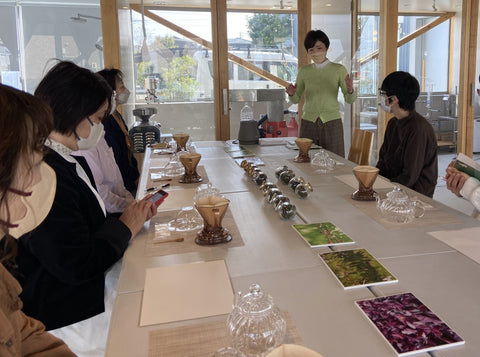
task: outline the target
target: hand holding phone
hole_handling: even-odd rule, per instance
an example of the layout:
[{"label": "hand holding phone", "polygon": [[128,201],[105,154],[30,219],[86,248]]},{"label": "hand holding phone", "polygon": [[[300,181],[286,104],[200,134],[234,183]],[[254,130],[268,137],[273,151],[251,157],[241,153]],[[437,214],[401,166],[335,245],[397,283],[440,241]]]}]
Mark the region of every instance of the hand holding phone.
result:
[{"label": "hand holding phone", "polygon": [[168,195],[169,194],[165,191],[161,189],[160,189],[149,198],[156,206],[160,205],[163,201]]}]

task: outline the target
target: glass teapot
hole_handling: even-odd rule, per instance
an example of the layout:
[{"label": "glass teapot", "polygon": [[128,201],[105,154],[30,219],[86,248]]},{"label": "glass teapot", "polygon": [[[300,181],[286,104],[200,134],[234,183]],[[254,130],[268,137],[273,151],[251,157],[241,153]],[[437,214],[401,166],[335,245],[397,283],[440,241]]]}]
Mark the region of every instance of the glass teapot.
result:
[{"label": "glass teapot", "polygon": [[286,332],[286,323],[281,311],[273,302],[271,296],[263,292],[258,284],[252,284],[249,288],[250,292],[244,295],[240,292],[236,293],[234,307],[227,320],[227,329],[232,339],[233,347],[247,356],[263,356],[283,342]]},{"label": "glass teapot", "polygon": [[380,199],[378,195],[376,197],[377,203],[377,207],[388,220],[399,223],[407,223],[411,221],[415,218],[419,218],[423,216],[425,212],[423,205],[420,201],[410,199],[407,193],[397,185],[395,185],[392,191],[388,192],[385,199]]}]

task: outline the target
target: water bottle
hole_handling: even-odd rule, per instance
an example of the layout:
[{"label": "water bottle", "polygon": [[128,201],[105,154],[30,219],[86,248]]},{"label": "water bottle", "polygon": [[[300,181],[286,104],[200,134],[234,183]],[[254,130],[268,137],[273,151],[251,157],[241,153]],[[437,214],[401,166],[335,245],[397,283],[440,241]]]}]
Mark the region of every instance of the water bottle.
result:
[{"label": "water bottle", "polygon": [[240,120],[243,121],[249,121],[254,120],[253,116],[253,112],[251,108],[246,101],[245,104],[241,110],[240,115]]}]

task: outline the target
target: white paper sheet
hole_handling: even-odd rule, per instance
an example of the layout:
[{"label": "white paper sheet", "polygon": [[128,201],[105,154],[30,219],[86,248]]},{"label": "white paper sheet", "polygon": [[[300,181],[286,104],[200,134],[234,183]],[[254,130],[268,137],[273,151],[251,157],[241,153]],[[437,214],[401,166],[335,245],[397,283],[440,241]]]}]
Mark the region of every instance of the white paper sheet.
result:
[{"label": "white paper sheet", "polygon": [[140,326],[164,323],[231,313],[233,301],[233,291],[224,259],[216,261],[202,262],[147,269],[140,320]]},{"label": "white paper sheet", "polygon": [[441,231],[429,232],[429,234],[445,243],[480,264],[480,227],[475,227],[473,228],[467,228],[459,230],[449,231]]}]

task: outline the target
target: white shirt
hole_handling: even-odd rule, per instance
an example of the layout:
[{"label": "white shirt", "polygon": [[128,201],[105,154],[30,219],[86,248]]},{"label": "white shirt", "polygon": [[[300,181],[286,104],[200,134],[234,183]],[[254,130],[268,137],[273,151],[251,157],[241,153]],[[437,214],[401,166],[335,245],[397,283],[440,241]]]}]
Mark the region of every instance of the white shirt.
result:
[{"label": "white shirt", "polygon": [[105,216],[106,214],[105,204],[99,194],[92,185],[88,176],[80,164],[71,155],[73,151],[64,145],[50,138],[46,141],[45,145],[49,147],[63,157],[67,161],[76,165],[76,170],[77,174],[88,186],[97,199],[100,206]]},{"label": "white shirt", "polygon": [[88,150],[79,150],[72,153],[74,155],[83,156],[86,160],[92,172],[98,192],[105,204],[106,210],[111,213],[119,212],[123,212],[126,206],[134,199],[130,192],[126,189],[119,169],[114,157],[113,150],[108,145],[104,137],[105,133],[103,133],[102,137],[96,146]]},{"label": "white shirt", "polygon": [[461,190],[460,189],[460,194],[465,198],[470,201],[477,211],[480,211],[480,181],[473,177],[469,177],[465,182]]}]

